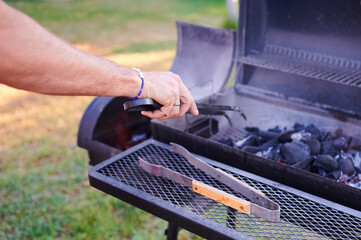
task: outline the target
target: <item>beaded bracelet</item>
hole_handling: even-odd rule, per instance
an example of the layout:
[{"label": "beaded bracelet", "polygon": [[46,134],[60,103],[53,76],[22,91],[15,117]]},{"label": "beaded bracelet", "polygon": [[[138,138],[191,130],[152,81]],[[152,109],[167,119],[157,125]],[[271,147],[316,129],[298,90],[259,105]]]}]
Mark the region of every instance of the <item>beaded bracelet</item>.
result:
[{"label": "beaded bracelet", "polygon": [[135,97],[128,97],[129,99],[134,100],[138,99],[138,98],[141,94],[143,90],[144,84],[144,76],[140,69],[138,69],[134,67],[132,69],[138,72],[140,79],[141,77],[142,83],[141,88],[137,96]]}]

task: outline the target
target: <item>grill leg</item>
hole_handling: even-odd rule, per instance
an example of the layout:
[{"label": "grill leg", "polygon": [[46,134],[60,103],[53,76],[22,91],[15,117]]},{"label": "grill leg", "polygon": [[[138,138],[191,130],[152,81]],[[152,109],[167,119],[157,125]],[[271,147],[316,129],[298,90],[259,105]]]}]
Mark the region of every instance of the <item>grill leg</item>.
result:
[{"label": "grill leg", "polygon": [[179,228],[179,227],[171,222],[168,223],[168,227],[165,232],[165,233],[167,236],[167,240],[177,240],[178,233],[180,229]]}]

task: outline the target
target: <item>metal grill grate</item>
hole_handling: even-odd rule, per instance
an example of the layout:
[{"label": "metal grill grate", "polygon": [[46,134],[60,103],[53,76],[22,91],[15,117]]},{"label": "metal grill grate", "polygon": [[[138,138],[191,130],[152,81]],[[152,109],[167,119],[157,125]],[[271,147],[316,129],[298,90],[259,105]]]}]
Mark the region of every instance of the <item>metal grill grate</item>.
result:
[{"label": "metal grill grate", "polygon": [[98,170],[99,173],[160,198],[173,204],[184,208],[225,226],[231,231],[237,231],[252,237],[259,239],[357,239],[361,239],[361,218],[330,207],[272,185],[240,175],[223,168],[227,172],[265,193],[269,197],[281,206],[281,221],[277,223],[271,223],[259,218],[234,211],[221,204],[197,194],[190,189],[182,186],[170,180],[150,175],[142,171],[138,165],[138,157],[145,157],[149,161],[166,167],[235,195],[242,196],[216,180],[206,175],[201,171],[193,167],[182,157],[173,153],[167,149],[153,144],[147,144]]},{"label": "metal grill grate", "polygon": [[241,57],[236,60],[242,63],[263,68],[285,72],[327,81],[353,87],[361,87],[361,62],[337,57],[334,57],[322,54],[317,54],[295,49],[271,45],[267,45],[263,53],[256,52],[247,56]]}]

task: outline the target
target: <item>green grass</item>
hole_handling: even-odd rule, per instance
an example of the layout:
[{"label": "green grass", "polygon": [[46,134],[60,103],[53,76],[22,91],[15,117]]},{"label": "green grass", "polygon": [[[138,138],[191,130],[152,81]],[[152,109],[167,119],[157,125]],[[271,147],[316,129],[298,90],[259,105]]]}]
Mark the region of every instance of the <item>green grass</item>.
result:
[{"label": "green grass", "polygon": [[[109,0],[105,1],[99,0],[72,0],[64,1],[54,0],[42,1],[38,0],[36,1],[26,0],[28,1],[12,0],[11,5],[21,10],[29,15],[58,35],[74,44],[81,44],[86,43],[97,49],[103,49],[108,47],[115,48],[124,48],[131,44],[158,41],[176,41],[176,35],[175,21],[184,21],[196,23],[200,23],[212,26],[222,26],[226,15],[226,10],[224,1],[216,0],[181,0],[176,1],[156,0],[142,1],[144,0]],[[101,53],[111,53],[113,49],[101,51]]]},{"label": "green grass", "polygon": [[[0,205],[5,222],[1,224],[0,238],[19,239],[71,239],[142,239],[134,236],[145,236],[149,239],[160,239],[165,225],[162,221],[153,222],[152,216],[145,214],[140,210],[88,187],[84,187],[82,183],[85,179],[84,170],[87,166],[82,163],[84,159],[62,165],[57,173],[51,173],[50,168],[57,169],[59,165],[47,166],[48,170],[43,168],[28,170],[25,176],[20,176],[16,173],[10,173],[6,179],[2,179],[1,188],[10,190],[3,195],[8,201]],[[152,233],[146,232],[152,228]]]},{"label": "green grass", "polygon": [[122,47],[113,49],[113,53],[124,53],[141,52],[145,52],[162,50],[175,49],[176,47],[176,41],[170,40],[168,41],[160,41],[136,43],[131,44],[125,47]]},{"label": "green grass", "polygon": [[[93,97],[58,97],[23,92],[0,85],[0,239],[165,239],[163,233],[168,223],[89,186],[87,181],[88,159],[87,153],[76,146],[76,136],[80,119],[86,107]],[[225,18],[225,5],[223,0],[200,0],[196,1],[186,0],[171,1],[163,0],[142,1],[138,0],[46,0],[30,0],[26,1],[12,0],[6,2],[34,18],[47,28],[73,44],[88,46],[88,51],[106,55],[119,52],[119,59],[126,59],[126,64],[147,69],[167,70],[171,63],[168,50],[163,54],[150,52],[157,50],[174,49],[176,45],[176,35],[175,20],[185,21],[215,26],[221,26]],[[179,239],[199,239],[185,231],[181,231]],[[143,65],[139,66],[139,52]],[[138,51],[134,56],[129,55]]]},{"label": "green grass", "polygon": [[235,30],[236,32],[237,28],[237,22],[226,18],[223,23],[222,26],[223,28]]}]

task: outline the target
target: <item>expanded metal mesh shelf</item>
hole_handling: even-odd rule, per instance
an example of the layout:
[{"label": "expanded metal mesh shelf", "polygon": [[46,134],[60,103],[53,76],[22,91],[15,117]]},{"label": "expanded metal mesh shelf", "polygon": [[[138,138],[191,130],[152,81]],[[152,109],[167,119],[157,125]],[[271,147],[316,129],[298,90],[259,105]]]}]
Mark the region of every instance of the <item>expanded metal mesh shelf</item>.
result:
[{"label": "expanded metal mesh shelf", "polygon": [[324,80],[335,83],[353,87],[361,87],[361,61],[352,60],[320,54],[313,53],[295,49],[271,45],[267,45],[262,53],[256,52],[246,56],[241,57],[237,59],[238,62],[253,66],[295,74],[316,79]]},{"label": "expanded metal mesh shelf", "polygon": [[[200,221],[207,219],[225,227],[230,232],[236,232],[257,239],[361,239],[361,213],[359,212],[308,194],[227,166],[210,160],[203,159],[211,164],[222,169],[266,194],[271,199],[281,206],[281,221],[277,223],[272,223],[257,217],[240,213],[212,200],[195,193],[190,189],[165,178],[153,176],[140,169],[138,162],[138,157],[144,157],[153,163],[161,165],[232,194],[242,197],[240,194],[236,193],[228,187],[190,165],[183,157],[170,151],[166,145],[153,140],[149,140],[131,149],[130,153],[125,152],[120,155],[92,168],[89,172],[90,177],[95,176],[106,176],[104,183],[114,185],[114,180],[141,191],[147,193],[160,199],[165,203],[174,205],[202,217]],[[101,185],[96,187],[103,190]]]}]

